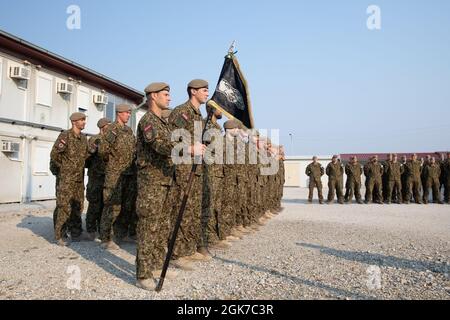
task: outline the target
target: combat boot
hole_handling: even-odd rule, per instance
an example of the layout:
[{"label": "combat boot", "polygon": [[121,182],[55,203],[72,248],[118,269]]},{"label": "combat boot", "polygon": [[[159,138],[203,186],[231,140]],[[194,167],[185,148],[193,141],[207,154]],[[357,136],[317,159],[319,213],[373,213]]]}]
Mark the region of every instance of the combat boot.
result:
[{"label": "combat boot", "polygon": [[243,239],[232,235],[230,235],[226,237],[226,241],[236,241],[241,239]]},{"label": "combat boot", "polygon": [[69,245],[69,242],[65,240],[62,237],[61,239],[57,239],[56,242],[58,246],[64,247]]},{"label": "combat boot", "polygon": [[[201,258],[203,259],[199,261],[208,261],[212,259],[212,257],[210,253],[206,247],[203,246],[198,248],[196,254],[193,255],[197,255],[199,259]],[[199,253],[202,257],[198,256]]]},{"label": "combat boot", "polygon": [[149,291],[154,291],[156,288],[156,284],[154,279],[138,279],[136,282],[136,286],[139,288]]},{"label": "combat boot", "polygon": [[229,249],[231,246],[232,245],[228,242],[223,240],[221,241],[220,241],[210,246],[211,248],[216,249]]},{"label": "combat boot", "polygon": [[[168,269],[166,272],[165,279],[173,280],[174,279],[178,276],[178,273],[176,271]],[[162,270],[160,269],[156,270],[153,270],[152,273],[154,278],[160,278],[161,276]]]},{"label": "combat boot", "polygon": [[87,236],[90,242],[91,241],[95,241],[96,239],[96,233],[94,232],[88,232]]},{"label": "combat boot", "polygon": [[186,258],[182,257],[171,261],[172,266],[185,271],[194,271],[194,268],[191,263]]},{"label": "combat boot", "polygon": [[120,248],[115,242],[110,240],[111,241],[106,241],[101,243],[101,247],[106,250],[119,250]]}]

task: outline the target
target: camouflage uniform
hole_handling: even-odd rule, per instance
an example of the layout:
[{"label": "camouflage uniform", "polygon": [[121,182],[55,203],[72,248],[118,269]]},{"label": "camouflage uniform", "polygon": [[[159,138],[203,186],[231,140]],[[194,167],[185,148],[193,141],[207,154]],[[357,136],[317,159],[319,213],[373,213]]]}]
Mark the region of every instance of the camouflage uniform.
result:
[{"label": "camouflage uniform", "polygon": [[430,188],[432,189],[433,201],[436,203],[441,203],[440,186],[440,179],[441,171],[439,163],[432,164],[430,163],[424,168],[424,172],[423,176],[425,180],[425,184],[423,188],[423,197],[424,203],[428,203],[429,199],[429,192]]},{"label": "camouflage uniform", "polygon": [[61,133],[54,144],[51,153],[51,163],[52,171],[57,172],[56,195],[57,193],[56,208],[54,215],[54,222],[55,236],[56,240],[62,239],[67,227],[71,234],[72,238],[76,238],[80,236],[82,232],[82,225],[81,214],[83,210],[84,200],[84,173],[85,161],[88,155],[88,145],[86,136],[84,134],[76,135],[73,130],[68,130]]},{"label": "camouflage uniform", "polygon": [[[130,127],[115,122],[109,125],[105,133],[100,142],[99,153],[105,163],[105,181],[103,194],[104,200],[104,207],[101,219],[100,237],[103,242],[111,241],[113,233],[118,238],[122,238],[128,235],[128,226],[124,222],[130,220],[132,213],[125,209],[130,209],[129,205],[135,198],[135,188],[133,188],[135,175],[136,140]],[[123,216],[119,218],[119,215],[125,215]]]},{"label": "camouflage uniform", "polygon": [[361,201],[361,195],[360,191],[361,187],[361,182],[362,168],[359,163],[354,164],[352,163],[347,163],[345,167],[345,172],[347,176],[346,187],[345,201],[351,201],[353,197],[353,193],[355,195],[355,199],[359,202]]},{"label": "camouflage uniform", "polygon": [[137,161],[138,171],[137,182],[138,186],[137,207],[137,240],[136,273],[137,279],[145,279],[152,278],[152,270],[162,269],[166,249],[171,230],[171,212],[176,196],[172,187],[174,176],[174,168],[170,157],[173,146],[170,129],[168,123],[149,110],[140,120],[137,131]]},{"label": "camouflage uniform", "polygon": [[234,154],[234,158],[228,155],[231,159],[227,160],[227,153],[225,154],[223,167],[224,171],[224,185],[227,190],[223,193],[222,202],[222,226],[221,230],[223,234],[219,234],[221,240],[230,235],[231,231],[236,225],[236,217],[238,193],[237,183],[238,179],[238,169],[235,164],[237,144],[235,142],[236,139],[226,135],[224,139],[225,143],[224,147],[226,151],[228,150]]},{"label": "camouflage uniform", "polygon": [[378,162],[374,163],[370,161],[364,168],[364,173],[366,177],[366,185],[367,189],[366,190],[365,201],[368,203],[374,200],[380,203],[383,201],[382,194],[382,179],[383,169],[382,165]]},{"label": "camouflage uniform", "polygon": [[324,175],[325,171],[323,167],[320,163],[317,162],[316,164],[312,163],[310,163],[307,167],[305,171],[306,174],[309,178],[309,194],[308,199],[311,203],[313,196],[314,188],[316,187],[318,191],[318,196],[320,201],[323,201],[322,186],[321,177]]},{"label": "camouflage uniform", "polygon": [[396,193],[395,199],[398,203],[402,203],[402,183],[401,179],[404,169],[402,165],[398,162],[390,162],[389,167],[385,170],[387,179],[387,186],[386,199],[387,203],[390,203],[394,192]]},{"label": "camouflage uniform", "polygon": [[407,191],[406,198],[408,203],[411,198],[411,193],[413,193],[414,199],[417,203],[421,203],[420,197],[421,179],[421,175],[422,169],[420,161],[416,160],[411,160],[406,163],[405,167],[405,171],[407,179],[406,184]]},{"label": "camouflage uniform", "polygon": [[408,197],[408,190],[407,177],[407,173],[405,169],[406,167],[406,163],[408,162],[403,162],[402,160],[401,165],[402,168],[401,181],[402,188],[401,193],[403,202],[408,202],[412,199],[406,197]]},{"label": "camouflage uniform", "polygon": [[[204,237],[202,233],[201,219],[202,209],[203,181],[203,168],[200,163],[196,169],[184,215],[174,252],[174,258],[193,255],[198,248],[208,245],[203,242]],[[203,119],[200,110],[196,109],[188,100],[187,102],[175,108],[169,116],[169,124],[172,131],[178,129],[184,129],[189,132],[191,141],[187,141],[187,145],[193,145],[195,140],[200,143],[201,137],[195,137],[194,132],[194,125],[196,122],[201,124],[201,129],[203,129]],[[188,181],[192,168],[192,164],[176,164],[175,177],[178,191],[181,198],[188,185]],[[181,203],[176,203],[177,207],[174,213],[173,219],[176,220]]]},{"label": "camouflage uniform", "polygon": [[98,149],[102,135],[95,135],[90,138],[88,142],[90,155],[86,162],[86,166],[88,169],[88,175],[89,179],[87,184],[86,197],[89,203],[86,215],[86,227],[88,233],[100,232],[100,226],[101,216],[103,209],[103,190],[105,178],[105,165],[98,153]]},{"label": "camouflage uniform", "polygon": [[326,169],[326,173],[329,177],[328,185],[329,189],[328,196],[328,202],[334,201],[335,193],[336,192],[338,199],[338,200],[341,204],[343,201],[342,183],[343,177],[343,170],[344,170],[340,162],[336,162],[334,165],[331,161],[331,163],[329,163]]},{"label": "camouflage uniform", "polygon": [[[237,160],[236,160],[235,164],[237,172],[237,177],[238,203],[236,221],[237,226],[242,226],[246,227],[250,225],[249,215],[248,208],[248,184],[249,184],[247,167],[246,163],[248,159],[246,153],[246,144],[240,137],[236,137],[235,141],[237,145],[235,156]],[[241,162],[239,159],[242,159],[242,164]]]},{"label": "camouflage uniform", "polygon": [[443,174],[444,186],[444,201],[447,203],[449,203],[450,197],[450,158],[448,158],[444,161],[443,162],[443,168],[444,172]]}]

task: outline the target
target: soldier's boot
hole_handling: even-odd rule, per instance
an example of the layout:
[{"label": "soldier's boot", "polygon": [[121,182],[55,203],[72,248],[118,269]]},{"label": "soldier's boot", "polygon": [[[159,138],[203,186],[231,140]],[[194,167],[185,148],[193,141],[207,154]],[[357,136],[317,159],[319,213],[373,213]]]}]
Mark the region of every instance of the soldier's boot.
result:
[{"label": "soldier's boot", "polygon": [[244,237],[244,235],[242,233],[235,229],[233,229],[230,234],[230,236],[235,237],[239,239],[243,239]]},{"label": "soldier's boot", "polygon": [[56,242],[58,246],[64,247],[69,245],[69,242],[65,240],[62,237],[61,239],[57,239]]},{"label": "soldier's boot", "polygon": [[118,243],[136,243],[136,239],[127,235],[127,236],[120,238],[117,239]]},{"label": "soldier's boot", "polygon": [[202,255],[204,260],[202,261],[208,261],[212,259],[211,253],[209,251],[206,246],[202,246],[198,248],[196,254],[198,254]]},{"label": "soldier's boot", "polygon": [[110,240],[111,241],[105,241],[101,243],[101,247],[106,250],[119,250],[120,248],[114,241]]},{"label": "soldier's boot", "polygon": [[195,270],[191,262],[185,258],[183,257],[171,261],[171,265],[176,268],[186,271],[193,271]]},{"label": "soldier's boot", "polygon": [[312,204],[312,199],[308,199],[307,203],[310,204]]},{"label": "soldier's boot", "polygon": [[153,291],[156,289],[156,285],[157,285],[154,279],[138,279],[136,282],[136,286],[139,288],[149,291]]},{"label": "soldier's boot", "polygon": [[324,200],[323,199],[319,199],[319,204],[322,204],[320,205],[324,204]]},{"label": "soldier's boot", "polygon": [[232,235],[230,235],[226,237],[226,241],[236,241],[241,239],[243,239]]},{"label": "soldier's boot", "polygon": [[79,234],[81,235],[71,236],[71,241],[73,242],[90,241],[91,241],[90,236],[87,234],[83,233]]},{"label": "soldier's boot", "polygon": [[96,233],[94,232],[88,232],[87,235],[89,241],[95,241],[96,237]]},{"label": "soldier's boot", "polygon": [[254,224],[249,227],[251,229],[249,230],[255,231],[255,232],[260,230],[260,224]]},{"label": "soldier's boot", "polygon": [[340,204],[344,204],[344,200],[342,198],[338,200],[339,205]]},{"label": "soldier's boot", "polygon": [[363,204],[363,202],[361,198],[358,198],[357,201],[358,204]]},{"label": "soldier's boot", "polygon": [[[165,279],[173,280],[174,279],[178,276],[178,272],[174,271],[176,270],[170,270],[169,268],[166,272]],[[152,271],[152,273],[154,278],[160,278],[162,271],[163,270],[160,269]]]},{"label": "soldier's boot", "polygon": [[251,233],[252,232],[246,229],[241,225],[239,226],[237,226],[236,229],[238,231],[244,235],[246,235]]}]

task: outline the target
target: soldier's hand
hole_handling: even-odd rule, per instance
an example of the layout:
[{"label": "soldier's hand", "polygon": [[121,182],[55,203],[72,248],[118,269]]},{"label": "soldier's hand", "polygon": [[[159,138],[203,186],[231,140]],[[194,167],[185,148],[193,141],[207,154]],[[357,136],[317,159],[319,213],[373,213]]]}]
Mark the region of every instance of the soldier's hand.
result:
[{"label": "soldier's hand", "polygon": [[198,142],[194,143],[196,144],[190,146],[189,149],[190,154],[194,156],[203,156],[205,153],[207,146]]}]

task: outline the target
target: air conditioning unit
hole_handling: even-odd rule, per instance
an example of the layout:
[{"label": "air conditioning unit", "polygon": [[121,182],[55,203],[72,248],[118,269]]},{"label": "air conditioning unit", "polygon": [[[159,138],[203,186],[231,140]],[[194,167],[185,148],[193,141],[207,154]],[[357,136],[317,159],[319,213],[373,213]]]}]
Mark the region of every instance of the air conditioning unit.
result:
[{"label": "air conditioning unit", "polygon": [[65,82],[60,82],[62,83],[57,83],[57,92],[59,93],[68,94],[72,94],[73,92],[73,85]]},{"label": "air conditioning unit", "polygon": [[25,67],[15,66],[17,67],[11,67],[10,70],[10,77],[14,79],[23,80],[29,80],[30,78],[30,69],[29,69]]},{"label": "air conditioning unit", "polygon": [[20,143],[16,142],[6,141],[2,141],[2,152],[19,152],[20,150]]},{"label": "air conditioning unit", "polygon": [[107,96],[103,94],[96,94],[93,96],[93,100],[95,104],[102,105],[106,105],[108,102],[108,96]]}]

